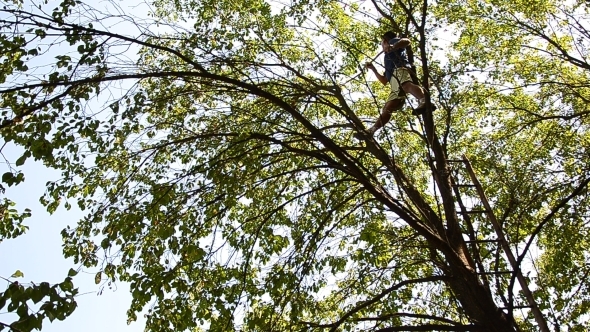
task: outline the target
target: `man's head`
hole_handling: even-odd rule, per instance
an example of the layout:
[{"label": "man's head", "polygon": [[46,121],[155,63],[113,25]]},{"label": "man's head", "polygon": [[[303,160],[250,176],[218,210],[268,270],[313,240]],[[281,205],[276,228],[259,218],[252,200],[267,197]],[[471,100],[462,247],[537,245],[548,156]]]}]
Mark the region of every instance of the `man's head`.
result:
[{"label": "man's head", "polygon": [[386,31],[382,36],[382,40],[384,40],[388,41],[392,39],[397,38],[397,34],[395,32],[391,31]]},{"label": "man's head", "polygon": [[387,51],[389,43],[390,40],[396,38],[397,38],[397,34],[392,31],[388,31],[382,35],[382,39],[381,44],[383,51]]}]

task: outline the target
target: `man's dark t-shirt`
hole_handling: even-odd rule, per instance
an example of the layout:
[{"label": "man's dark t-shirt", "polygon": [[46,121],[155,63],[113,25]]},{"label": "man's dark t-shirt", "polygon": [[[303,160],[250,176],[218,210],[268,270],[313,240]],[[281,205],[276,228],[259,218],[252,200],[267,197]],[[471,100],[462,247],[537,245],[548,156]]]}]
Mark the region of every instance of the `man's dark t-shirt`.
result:
[{"label": "man's dark t-shirt", "polygon": [[[390,81],[394,70],[401,67],[411,68],[406,52],[405,48],[400,49],[396,49],[388,53],[385,53],[384,58],[385,75],[388,81]],[[389,44],[392,45],[401,39],[399,38],[394,38],[389,41]]]}]

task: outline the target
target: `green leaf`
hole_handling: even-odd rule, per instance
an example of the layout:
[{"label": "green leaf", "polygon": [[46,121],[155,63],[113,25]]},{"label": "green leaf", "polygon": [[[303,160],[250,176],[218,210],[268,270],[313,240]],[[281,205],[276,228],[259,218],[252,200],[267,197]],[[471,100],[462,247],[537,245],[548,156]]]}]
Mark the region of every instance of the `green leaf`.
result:
[{"label": "green leaf", "polygon": [[42,291],[36,287],[31,294],[31,299],[35,304],[39,302],[44,298],[46,294]]},{"label": "green leaf", "polygon": [[8,312],[13,312],[18,309],[18,304],[15,302],[10,302],[7,308]]},{"label": "green leaf", "polygon": [[23,155],[23,156],[20,157],[16,160],[15,165],[18,166],[22,166],[25,162],[27,158],[27,157]]},{"label": "green leaf", "polygon": [[72,290],[73,288],[73,284],[70,277],[69,277],[61,283],[60,282],[59,286],[62,291],[68,292]]},{"label": "green leaf", "polygon": [[23,271],[22,273],[20,270],[18,270],[14,272],[11,276],[11,278],[20,278],[24,277]]},{"label": "green leaf", "polygon": [[49,294],[51,287],[49,283],[47,282],[41,282],[39,286],[39,288],[43,294]]},{"label": "green leaf", "polygon": [[73,277],[77,275],[78,273],[79,272],[71,268],[68,272],[68,277]]},{"label": "green leaf", "polygon": [[10,172],[7,172],[2,175],[2,181],[10,186],[14,183],[15,179],[14,174]]}]

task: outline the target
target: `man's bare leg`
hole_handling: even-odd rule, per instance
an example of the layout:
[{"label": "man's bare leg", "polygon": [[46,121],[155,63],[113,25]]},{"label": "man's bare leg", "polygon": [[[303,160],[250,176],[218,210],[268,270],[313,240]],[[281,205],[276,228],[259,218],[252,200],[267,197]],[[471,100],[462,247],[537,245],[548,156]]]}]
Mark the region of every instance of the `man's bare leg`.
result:
[{"label": "man's bare leg", "polygon": [[393,111],[400,110],[404,103],[405,99],[395,99],[385,103],[382,110],[380,115],[377,119],[374,125],[367,130],[371,135],[372,135],[390,121],[391,117]]},{"label": "man's bare leg", "polygon": [[413,83],[408,81],[409,82],[404,82],[402,85],[402,89],[407,93],[411,94],[413,96],[417,99],[418,99],[419,104],[416,108],[417,111],[422,111],[425,106],[425,99],[424,90],[419,86]]}]

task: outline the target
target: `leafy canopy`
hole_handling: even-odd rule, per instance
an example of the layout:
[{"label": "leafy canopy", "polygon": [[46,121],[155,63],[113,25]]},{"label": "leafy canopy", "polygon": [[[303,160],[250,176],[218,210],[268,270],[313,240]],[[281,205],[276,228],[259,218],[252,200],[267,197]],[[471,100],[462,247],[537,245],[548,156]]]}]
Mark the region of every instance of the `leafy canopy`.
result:
[{"label": "leafy canopy", "polygon": [[[63,231],[64,253],[83,268],[101,268],[96,281],[130,282],[133,299],[128,312],[130,322],[147,306],[147,330],[267,331],[438,330],[533,331],[562,327],[581,332],[589,327],[588,250],[588,106],[590,101],[588,6],[586,1],[397,1],[393,2],[221,0],[156,0],[131,12],[112,2],[107,12],[77,0],[59,2],[2,2],[0,46],[0,132],[4,141],[22,147],[23,153],[1,177],[5,186],[19,185],[26,177],[18,168],[32,158],[63,172],[61,178],[49,183],[42,201],[50,212],[75,204],[88,215]],[[412,99],[374,139],[355,140],[352,136],[376,118],[388,92],[364,74],[364,62],[376,57],[381,33],[391,29],[410,39],[417,80],[440,110],[415,118],[408,109]],[[57,288],[44,283],[26,288],[12,281],[0,298],[31,323],[9,325],[15,332],[41,328],[43,318],[63,318],[75,308],[72,274]],[[482,210],[482,201],[474,189],[452,186],[472,182],[461,163],[452,162],[468,155],[517,264],[512,264],[500,244],[487,214],[469,214],[460,208]],[[19,214],[5,197],[0,224],[1,239],[22,235],[29,211]],[[26,299],[39,300],[44,295],[65,307],[29,315]],[[517,283],[518,276],[530,285],[531,296]]]}]

